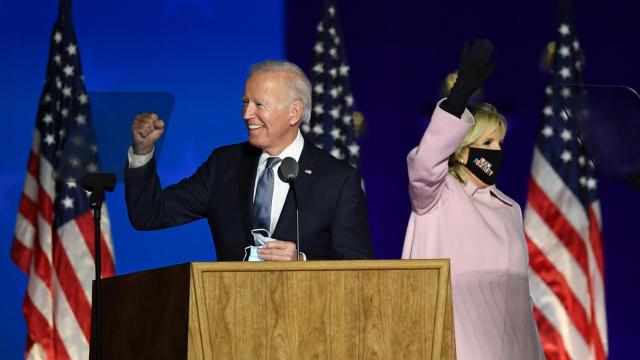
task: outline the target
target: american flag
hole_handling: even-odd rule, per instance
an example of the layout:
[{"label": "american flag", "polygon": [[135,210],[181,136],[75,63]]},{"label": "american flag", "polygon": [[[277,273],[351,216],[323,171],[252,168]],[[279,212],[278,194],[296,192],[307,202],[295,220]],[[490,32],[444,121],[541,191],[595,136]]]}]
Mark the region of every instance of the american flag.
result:
[{"label": "american flag", "polygon": [[308,139],[337,158],[346,160],[354,166],[359,166],[359,148],[354,127],[354,122],[357,115],[354,110],[354,101],[351,91],[349,75],[350,68],[347,62],[343,41],[338,20],[335,1],[327,0],[325,6],[323,17],[317,27],[317,39],[314,47],[315,57],[310,79],[313,87],[312,103],[314,104],[310,121],[303,124],[301,128]]},{"label": "american flag", "polygon": [[550,86],[545,89],[546,95],[541,130],[535,147],[524,222],[525,232],[529,252],[530,284],[534,305],[534,313],[547,359],[605,359],[608,352],[607,328],[604,292],[604,269],[601,232],[601,219],[594,165],[585,155],[584,148],[563,106],[567,99],[577,96],[568,85],[581,83],[581,73],[584,63],[579,43],[576,37],[569,1],[560,0],[557,29]]},{"label": "american flag", "polygon": [[[94,260],[94,223],[87,196],[68,172],[62,180],[62,167],[95,171],[97,164],[97,155],[91,123],[90,108],[82,74],[77,41],[72,23],[69,0],[61,0],[58,17],[52,32],[46,78],[37,113],[36,126],[29,158],[25,183],[19,206],[16,228],[10,256],[18,267],[28,274],[28,289],[24,299],[23,309],[28,329],[25,359],[88,359],[91,315],[92,283],[95,277]],[[103,208],[102,235],[102,274],[109,276],[114,274],[113,251],[107,212]]]}]

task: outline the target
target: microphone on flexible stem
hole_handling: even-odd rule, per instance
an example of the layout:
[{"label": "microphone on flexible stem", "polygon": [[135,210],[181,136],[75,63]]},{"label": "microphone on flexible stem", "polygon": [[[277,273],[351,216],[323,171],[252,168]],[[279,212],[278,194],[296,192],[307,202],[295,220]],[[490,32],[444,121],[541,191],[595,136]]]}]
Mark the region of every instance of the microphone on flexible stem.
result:
[{"label": "microphone on flexible stem", "polygon": [[299,225],[299,207],[297,195],[294,183],[294,181],[297,177],[299,168],[296,160],[290,157],[285,157],[281,162],[278,171],[278,175],[281,180],[289,184],[293,192],[294,204],[296,212],[296,242],[297,260],[300,260],[300,248]]},{"label": "microphone on flexible stem", "polygon": [[81,180],[81,184],[83,189],[91,192],[89,199],[91,209],[93,209],[94,223],[95,275],[94,286],[92,294],[92,316],[90,336],[90,358],[99,360],[102,359],[102,310],[101,299],[102,295],[101,284],[101,244],[100,240],[101,228],[101,210],[105,197],[105,192],[113,192],[116,181],[116,176],[112,173],[85,173]]}]

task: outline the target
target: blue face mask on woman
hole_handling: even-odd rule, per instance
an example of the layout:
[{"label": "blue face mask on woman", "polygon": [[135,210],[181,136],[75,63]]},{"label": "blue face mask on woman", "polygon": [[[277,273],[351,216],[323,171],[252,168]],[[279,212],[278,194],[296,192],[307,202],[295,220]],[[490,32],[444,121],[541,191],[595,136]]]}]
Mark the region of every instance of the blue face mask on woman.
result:
[{"label": "blue face mask on woman", "polygon": [[487,149],[483,148],[469,147],[469,153],[468,160],[465,166],[473,174],[484,183],[488,185],[492,185],[495,184],[497,176],[503,160],[503,155],[502,150]]}]

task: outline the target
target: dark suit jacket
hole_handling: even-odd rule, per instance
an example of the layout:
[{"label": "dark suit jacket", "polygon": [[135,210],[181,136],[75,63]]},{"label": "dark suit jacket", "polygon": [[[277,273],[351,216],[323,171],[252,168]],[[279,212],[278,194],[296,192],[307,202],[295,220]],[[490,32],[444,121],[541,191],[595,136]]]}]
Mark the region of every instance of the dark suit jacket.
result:
[{"label": "dark suit jacket", "polygon": [[[193,175],[165,189],[161,188],[153,160],[143,167],[125,170],[125,192],[130,222],[137,230],[155,230],[178,225],[202,218],[207,218],[214,240],[217,258],[221,260],[243,260],[245,246],[253,245],[253,238],[250,232],[254,185],[258,162],[261,151],[246,142],[215,149],[205,163],[201,165]],[[367,212],[359,171],[343,161],[339,161],[306,140],[298,163],[300,170],[295,183],[299,202],[300,250],[306,254],[308,259],[365,259],[374,257],[367,220]],[[295,210],[292,193],[290,189],[272,237],[276,239],[295,242]]]}]

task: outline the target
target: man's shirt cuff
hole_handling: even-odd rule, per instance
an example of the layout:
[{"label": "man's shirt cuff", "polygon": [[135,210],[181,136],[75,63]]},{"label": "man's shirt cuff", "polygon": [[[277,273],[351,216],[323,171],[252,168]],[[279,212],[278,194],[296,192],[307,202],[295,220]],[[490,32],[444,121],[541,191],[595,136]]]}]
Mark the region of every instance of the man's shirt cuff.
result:
[{"label": "man's shirt cuff", "polygon": [[147,164],[153,158],[154,150],[153,148],[148,154],[140,155],[134,154],[132,146],[130,146],[128,152],[128,156],[129,168],[138,168],[143,166]]}]

